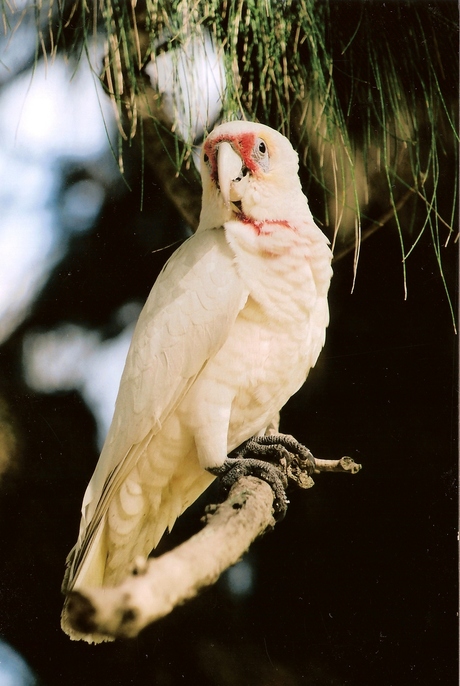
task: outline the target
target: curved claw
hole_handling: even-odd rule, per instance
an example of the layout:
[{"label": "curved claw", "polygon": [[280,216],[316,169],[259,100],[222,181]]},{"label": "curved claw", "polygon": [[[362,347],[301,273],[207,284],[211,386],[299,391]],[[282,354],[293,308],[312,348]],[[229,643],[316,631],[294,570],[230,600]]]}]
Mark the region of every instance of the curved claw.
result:
[{"label": "curved claw", "polygon": [[277,465],[292,484],[303,489],[308,488],[314,485],[311,475],[316,472],[316,461],[310,450],[296,440],[293,436],[285,434],[270,434],[272,435],[257,436],[250,439],[233,451],[229,456],[239,458],[243,458],[255,456],[262,460],[266,460]]},{"label": "curved claw", "polygon": [[223,488],[228,492],[232,485],[244,476],[255,476],[267,482],[272,489],[274,496],[274,502],[273,506],[275,521],[281,521],[285,516],[287,511],[288,501],[285,490],[287,486],[287,480],[285,476],[277,467],[270,463],[262,460],[251,458],[227,458],[222,466],[213,468],[208,468],[208,471],[214,475],[219,477]]}]

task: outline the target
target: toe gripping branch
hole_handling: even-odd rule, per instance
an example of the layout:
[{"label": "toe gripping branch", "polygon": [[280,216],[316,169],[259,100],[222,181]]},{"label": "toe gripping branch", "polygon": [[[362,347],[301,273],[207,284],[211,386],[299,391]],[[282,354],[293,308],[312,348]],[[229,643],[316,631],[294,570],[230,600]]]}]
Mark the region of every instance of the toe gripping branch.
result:
[{"label": "toe gripping branch", "polygon": [[219,477],[226,493],[236,481],[244,476],[255,476],[267,482],[272,488],[274,495],[274,516],[277,521],[282,520],[286,513],[289,502],[286,495],[286,489],[291,485],[305,489],[315,485],[310,475],[322,471],[328,471],[356,473],[361,467],[348,457],[333,461],[325,460],[316,460],[308,449],[291,436],[283,434],[276,434],[259,437],[253,437],[231,452],[222,466],[209,469],[211,473]]}]

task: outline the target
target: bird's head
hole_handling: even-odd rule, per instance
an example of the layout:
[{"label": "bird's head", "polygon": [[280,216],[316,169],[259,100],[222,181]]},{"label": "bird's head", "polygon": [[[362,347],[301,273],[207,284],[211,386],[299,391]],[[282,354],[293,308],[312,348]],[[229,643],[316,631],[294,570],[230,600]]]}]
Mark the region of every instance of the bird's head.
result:
[{"label": "bird's head", "polygon": [[241,218],[258,221],[280,218],[287,220],[294,216],[297,220],[309,213],[307,201],[302,192],[298,175],[298,156],[287,139],[277,131],[265,125],[243,121],[233,121],[218,126],[209,135],[203,145],[201,156],[203,195],[200,229],[215,228],[232,219]]}]

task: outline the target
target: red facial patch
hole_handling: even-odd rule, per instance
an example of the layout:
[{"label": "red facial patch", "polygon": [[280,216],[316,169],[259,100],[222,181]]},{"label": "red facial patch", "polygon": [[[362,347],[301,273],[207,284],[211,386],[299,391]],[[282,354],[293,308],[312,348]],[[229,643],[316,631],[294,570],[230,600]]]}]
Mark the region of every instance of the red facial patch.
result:
[{"label": "red facial patch", "polygon": [[217,184],[217,148],[220,143],[224,141],[229,142],[241,158],[243,164],[250,172],[255,173],[258,171],[258,166],[252,157],[252,153],[254,148],[256,138],[254,133],[244,133],[239,136],[223,135],[212,138],[211,140],[207,139],[204,145],[204,153],[208,158],[210,166],[212,180]]}]

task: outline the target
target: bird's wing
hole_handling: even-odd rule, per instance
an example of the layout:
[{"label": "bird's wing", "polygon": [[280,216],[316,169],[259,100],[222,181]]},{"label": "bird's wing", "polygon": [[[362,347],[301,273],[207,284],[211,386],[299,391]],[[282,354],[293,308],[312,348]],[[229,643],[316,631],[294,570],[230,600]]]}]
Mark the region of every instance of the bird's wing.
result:
[{"label": "bird's wing", "polygon": [[155,283],[136,326],[121,381],[113,420],[97,466],[84,496],[79,538],[68,559],[70,565],[64,586],[70,581],[81,564],[114,493],[144,451],[147,444],[178,405],[206,362],[217,352],[226,340],[230,328],[247,300],[248,292],[237,272],[234,262],[234,254],[228,245],[223,229],[212,229],[195,234],[178,249],[166,264]]}]

